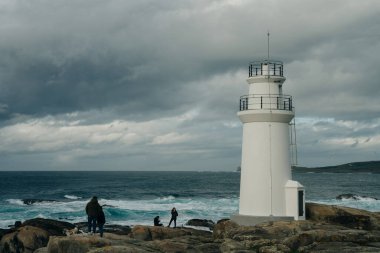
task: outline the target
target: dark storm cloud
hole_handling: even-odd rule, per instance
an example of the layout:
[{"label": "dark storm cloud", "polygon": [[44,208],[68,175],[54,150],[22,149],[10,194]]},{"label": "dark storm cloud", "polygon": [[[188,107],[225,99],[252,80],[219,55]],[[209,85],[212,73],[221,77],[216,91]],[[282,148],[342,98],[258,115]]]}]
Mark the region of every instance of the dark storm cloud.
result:
[{"label": "dark storm cloud", "polygon": [[[167,57],[159,56],[160,38],[153,35],[154,31],[153,27],[146,27],[146,23],[152,26],[151,21],[144,22],[144,17],[134,14],[135,9],[143,8],[145,5],[121,4],[120,9],[126,12],[118,11],[112,3],[90,2],[79,4],[66,4],[60,1],[48,2],[41,1],[34,6],[26,2],[19,2],[9,9],[8,15],[10,19],[2,24],[3,38],[0,43],[1,63],[1,81],[2,91],[0,101],[7,104],[12,113],[33,114],[51,114],[118,105],[124,105],[134,110],[169,108],[168,99],[159,99],[169,96],[171,101],[176,99],[175,93],[181,85],[178,80],[183,80],[187,70],[183,67],[171,66]],[[147,8],[147,16],[153,15],[152,9]]]},{"label": "dark storm cloud", "polygon": [[[342,6],[343,10],[336,12],[326,11],[322,4],[313,3],[311,7],[304,3],[298,2],[300,9],[295,11],[292,5],[281,3],[274,5],[259,3],[252,5],[245,2],[233,4],[217,1],[206,4],[201,2],[131,1],[81,1],[74,3],[63,1],[38,1],[32,4],[18,0],[4,11],[0,49],[1,87],[0,102],[8,105],[10,113],[31,114],[52,114],[112,107],[118,107],[124,114],[155,113],[190,108],[207,89],[190,93],[186,85],[245,67],[251,58],[263,59],[266,53],[266,29],[273,27],[272,53],[289,64],[296,61],[304,62],[311,58],[316,59],[329,69],[316,69],[312,72],[323,70],[323,74],[332,75],[338,70],[363,76],[360,86],[352,81],[331,80],[326,89],[322,89],[314,80],[307,80],[305,92],[313,88],[317,91],[307,95],[325,103],[324,99],[330,99],[330,95],[344,97],[335,103],[343,103],[343,99],[354,101],[379,93],[374,84],[378,73],[368,65],[377,65],[378,61],[371,52],[380,50],[378,36],[373,34],[380,20],[376,12],[364,9],[367,15],[361,17],[362,8],[352,17],[342,11],[353,10],[358,6]],[[317,103],[311,111],[333,115],[349,113],[350,105],[341,111],[325,109]],[[304,99],[305,95],[298,86],[293,95],[300,94],[302,105],[308,105]],[[217,102],[219,94],[217,90],[209,97]],[[268,7],[271,13],[255,13]],[[315,6],[315,13],[303,13]],[[293,72],[302,79],[304,73]]]},{"label": "dark storm cloud", "polygon": [[0,101],[8,104],[12,113],[31,114],[51,114],[111,106],[124,107],[123,113],[173,110],[173,103],[177,108],[197,101],[198,94],[181,93],[188,82],[192,82],[225,72],[241,68],[241,56],[246,63],[249,59],[243,49],[248,42],[240,39],[239,30],[228,22],[228,16],[244,14],[239,9],[226,5],[226,10],[217,2],[211,3],[205,8],[201,2],[187,3],[154,2],[148,1],[135,3],[82,1],[72,4],[61,1],[40,1],[32,4],[21,1],[14,4],[5,11],[2,30],[4,36],[0,44],[1,56],[1,83],[5,92],[1,92]]},{"label": "dark storm cloud", "polygon": [[[379,112],[377,100],[380,94],[379,84],[380,22],[380,3],[376,1],[261,1],[228,0],[212,1],[114,1],[86,0],[71,2],[60,0],[14,1],[0,1],[0,119],[1,123],[0,134],[3,139],[0,154],[10,154],[17,160],[17,154],[32,153],[36,155],[33,161],[38,165],[39,156],[49,161],[81,167],[81,159],[88,165],[95,156],[98,163],[119,166],[127,156],[137,168],[162,163],[160,169],[171,166],[169,160],[190,164],[201,154],[204,160],[198,160],[197,169],[206,164],[216,169],[220,166],[236,168],[240,161],[241,125],[236,115],[240,95],[248,93],[247,70],[248,61],[266,59],[267,41],[266,33],[270,30],[270,58],[284,61],[286,80],[283,91],[293,96],[297,116],[304,119],[299,126],[300,156],[304,163],[317,164],[326,154],[332,157],[330,148],[356,150],[350,155],[359,159],[379,145]],[[341,155],[333,161],[344,161],[344,151],[336,153]],[[55,153],[54,159],[44,152]],[[153,160],[147,162],[147,153]]]}]

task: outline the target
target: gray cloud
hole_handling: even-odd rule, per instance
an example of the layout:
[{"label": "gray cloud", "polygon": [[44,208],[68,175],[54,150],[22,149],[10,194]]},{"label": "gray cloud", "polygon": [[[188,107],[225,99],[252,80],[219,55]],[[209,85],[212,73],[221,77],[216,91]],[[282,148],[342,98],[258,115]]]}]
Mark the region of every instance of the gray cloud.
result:
[{"label": "gray cloud", "polygon": [[[252,1],[101,1],[84,0],[75,2],[38,0],[33,2],[17,1],[1,3],[0,28],[0,134],[13,136],[0,149],[6,166],[23,167],[21,160],[36,161],[32,168],[38,168],[38,161],[55,161],[47,164],[49,168],[77,168],[92,167],[120,169],[123,163],[131,164],[131,169],[141,169],[155,165],[161,169],[179,169],[173,163],[187,164],[186,169],[234,169],[240,162],[241,128],[236,114],[239,96],[248,93],[246,82],[248,61],[266,58],[266,31],[271,31],[271,57],[284,61],[287,80],[284,86],[285,92],[294,96],[297,116],[303,122],[298,129],[300,162],[305,165],[333,164],[347,161],[373,159],[378,145],[380,111],[376,102],[379,95],[378,55],[380,51],[379,19],[380,3],[376,1],[276,1],[272,2]],[[83,131],[96,132],[94,125],[108,126],[113,122],[119,121],[142,125],[154,122],[155,127],[161,128],[168,118],[175,119],[172,123],[177,128],[163,129],[157,132],[151,128],[145,129],[146,140],[135,145],[121,144],[116,140],[94,144],[90,136],[78,136],[67,143],[68,136],[60,134],[63,126],[79,120]],[[16,130],[20,125],[32,132],[39,130],[41,134],[30,140]],[[372,127],[363,127],[358,130],[343,127],[341,121],[366,126],[372,122]],[[195,113],[191,120],[175,123],[181,116]],[[57,143],[54,150],[41,148],[45,142]],[[328,139],[334,140],[335,155],[330,155]],[[354,149],[356,156],[345,156],[345,151]],[[203,158],[196,165],[194,159],[200,152]],[[44,134],[51,134],[55,138],[44,140]],[[328,123],[326,131],[316,131]],[[71,128],[74,137],[79,128]],[[84,157],[96,157],[96,163]],[[325,155],[333,157],[326,162]],[[142,157],[150,155],[150,161]],[[39,147],[31,151],[30,146]]]}]

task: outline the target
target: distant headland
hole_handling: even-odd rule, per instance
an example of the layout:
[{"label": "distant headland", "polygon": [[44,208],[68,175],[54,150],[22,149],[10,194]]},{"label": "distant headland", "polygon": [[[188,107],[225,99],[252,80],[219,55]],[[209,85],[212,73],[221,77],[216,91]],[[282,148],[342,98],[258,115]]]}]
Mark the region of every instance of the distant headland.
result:
[{"label": "distant headland", "polygon": [[367,161],[365,162],[356,162],[339,165],[332,166],[318,167],[304,167],[294,166],[293,165],[292,170],[296,172],[308,172],[321,173],[325,172],[338,173],[376,173],[380,174],[380,161]]}]

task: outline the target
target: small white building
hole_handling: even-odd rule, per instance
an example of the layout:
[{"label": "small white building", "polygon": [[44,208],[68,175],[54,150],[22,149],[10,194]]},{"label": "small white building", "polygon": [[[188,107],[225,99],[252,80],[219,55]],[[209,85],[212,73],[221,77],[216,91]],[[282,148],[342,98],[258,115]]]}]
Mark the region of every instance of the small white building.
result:
[{"label": "small white building", "polygon": [[239,213],[231,218],[241,225],[253,225],[261,222],[273,220],[305,220],[305,200],[304,187],[297,182],[292,180],[290,154],[290,123],[294,117],[294,109],[291,96],[283,94],[283,84],[286,79],[283,75],[283,63],[275,61],[250,62],[249,69],[249,76],[247,80],[249,87],[249,94],[240,97],[240,110],[238,114],[243,126],[241,173]]}]

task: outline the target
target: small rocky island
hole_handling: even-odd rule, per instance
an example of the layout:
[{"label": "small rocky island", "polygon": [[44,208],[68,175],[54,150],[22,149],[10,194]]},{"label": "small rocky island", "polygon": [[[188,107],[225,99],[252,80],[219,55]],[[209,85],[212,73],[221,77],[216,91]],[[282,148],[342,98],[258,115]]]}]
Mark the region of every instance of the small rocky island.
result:
[{"label": "small rocky island", "polygon": [[307,221],[281,221],[264,223],[254,226],[240,226],[227,219],[219,221],[214,227],[212,221],[200,220],[188,221],[189,225],[214,228],[210,231],[185,227],[175,228],[144,226],[138,225],[134,227],[111,225],[105,227],[105,233],[102,239],[98,234],[92,235],[79,232],[86,227],[86,223],[73,224],[60,221],[45,219],[36,219],[28,220],[18,225],[18,227],[6,230],[0,230],[0,253],[83,253],[87,252],[98,253],[114,253],[135,252],[139,253],[152,252],[208,252],[238,253],[258,252],[262,253],[287,252],[373,252],[380,252],[380,213],[344,207],[306,203]]}]

